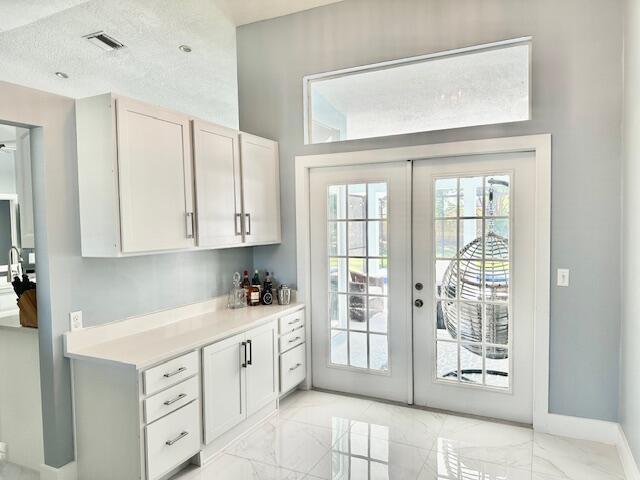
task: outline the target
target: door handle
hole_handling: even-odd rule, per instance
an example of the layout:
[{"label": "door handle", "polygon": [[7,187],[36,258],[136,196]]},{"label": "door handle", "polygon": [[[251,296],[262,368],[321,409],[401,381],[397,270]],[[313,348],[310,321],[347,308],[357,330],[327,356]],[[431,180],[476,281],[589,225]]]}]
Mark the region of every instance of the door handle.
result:
[{"label": "door handle", "polygon": [[298,363],[294,366],[289,368],[289,371],[293,371],[302,366],[302,363]]},{"label": "door handle", "polygon": [[245,213],[245,217],[247,221],[246,231],[245,234],[247,235],[251,235],[251,214],[249,213]]},{"label": "door handle", "polygon": [[423,300],[419,299],[416,299],[414,303],[415,306],[419,308],[423,307],[424,303]]},{"label": "door handle", "polygon": [[244,360],[242,364],[243,369],[244,368],[247,368],[247,344],[246,342],[242,342],[241,344],[243,348]]},{"label": "door handle", "polygon": [[242,231],[241,222],[242,216],[240,213],[236,213],[234,217],[235,230],[235,234],[236,236],[240,236],[242,235]]},{"label": "door handle", "polygon": [[175,438],[171,440],[165,441],[166,445],[171,446],[178,442],[179,441],[184,438],[189,434],[187,431],[183,431],[182,433]]},{"label": "door handle", "polygon": [[247,343],[249,351],[249,358],[247,362],[247,365],[252,365],[252,361],[253,357],[252,352],[252,342],[251,340],[247,340]]}]

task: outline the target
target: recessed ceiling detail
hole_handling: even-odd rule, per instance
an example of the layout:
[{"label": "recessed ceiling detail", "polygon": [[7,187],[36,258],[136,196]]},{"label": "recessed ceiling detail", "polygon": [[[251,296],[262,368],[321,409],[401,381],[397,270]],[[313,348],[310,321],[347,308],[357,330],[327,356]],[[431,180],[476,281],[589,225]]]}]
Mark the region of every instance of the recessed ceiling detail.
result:
[{"label": "recessed ceiling detail", "polygon": [[118,50],[125,47],[125,45],[111,36],[102,31],[83,36],[91,43],[106,51]]}]

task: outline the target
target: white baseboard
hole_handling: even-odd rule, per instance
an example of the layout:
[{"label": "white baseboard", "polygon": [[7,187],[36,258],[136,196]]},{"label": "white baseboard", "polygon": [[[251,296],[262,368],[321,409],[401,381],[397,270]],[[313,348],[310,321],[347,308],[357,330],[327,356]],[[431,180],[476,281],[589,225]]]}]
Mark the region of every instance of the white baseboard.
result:
[{"label": "white baseboard", "polygon": [[572,438],[593,441],[613,445],[617,445],[619,440],[619,424],[613,422],[548,413],[542,421],[537,421],[534,425],[534,429],[539,432]]},{"label": "white baseboard", "polygon": [[640,480],[640,471],[632,453],[626,438],[626,436],[621,426],[618,424],[618,441],[616,445],[625,472],[626,480]]},{"label": "white baseboard", "polygon": [[45,464],[41,465],[40,470],[40,480],[78,480],[77,470],[77,466],[75,460],[59,468],[52,467]]}]

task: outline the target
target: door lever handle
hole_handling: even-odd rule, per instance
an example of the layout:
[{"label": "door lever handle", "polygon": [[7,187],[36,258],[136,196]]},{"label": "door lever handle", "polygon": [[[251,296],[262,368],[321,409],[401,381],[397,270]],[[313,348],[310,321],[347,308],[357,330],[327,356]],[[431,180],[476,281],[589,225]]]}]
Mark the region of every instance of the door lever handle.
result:
[{"label": "door lever handle", "polygon": [[415,306],[419,308],[423,307],[424,303],[423,300],[419,299],[416,299],[414,303]]}]

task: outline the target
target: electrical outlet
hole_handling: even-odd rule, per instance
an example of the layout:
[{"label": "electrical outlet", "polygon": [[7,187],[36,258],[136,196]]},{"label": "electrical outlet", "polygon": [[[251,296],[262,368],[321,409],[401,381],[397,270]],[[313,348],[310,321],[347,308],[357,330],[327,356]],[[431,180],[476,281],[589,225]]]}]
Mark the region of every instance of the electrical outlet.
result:
[{"label": "electrical outlet", "polygon": [[570,282],[570,273],[569,269],[558,269],[557,272],[557,286],[562,287],[568,287]]},{"label": "electrical outlet", "polygon": [[36,262],[36,260],[35,253],[29,253],[28,256],[28,263],[31,264],[35,264]]},{"label": "electrical outlet", "polygon": [[71,331],[73,331],[78,330],[83,328],[82,311],[77,311],[69,313]]}]

